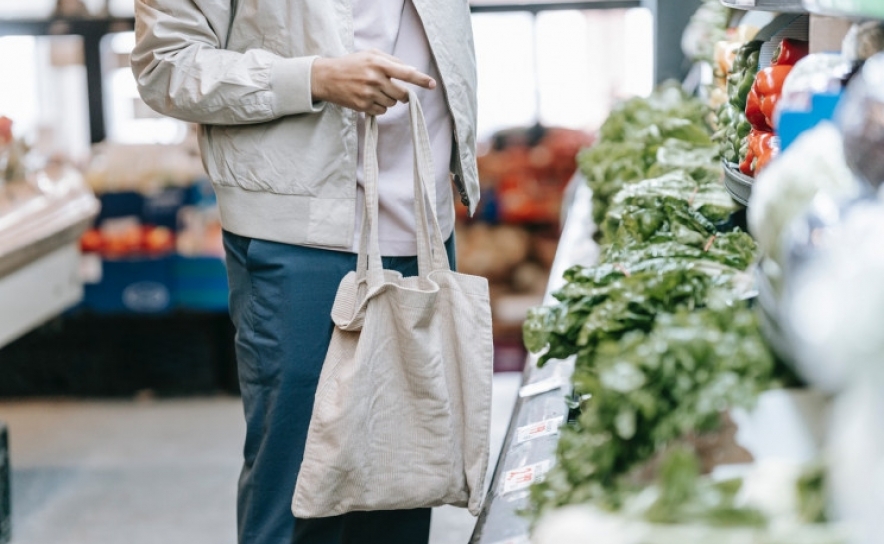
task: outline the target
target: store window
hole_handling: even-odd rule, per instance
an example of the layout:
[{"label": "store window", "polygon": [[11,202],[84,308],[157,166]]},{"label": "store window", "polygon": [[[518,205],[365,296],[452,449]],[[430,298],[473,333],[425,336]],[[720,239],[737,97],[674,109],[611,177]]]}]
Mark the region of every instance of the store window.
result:
[{"label": "store window", "polygon": [[[29,18],[40,19],[49,17],[55,12],[58,5],[58,0],[1,0],[0,5],[0,18]],[[78,11],[84,8],[86,13],[78,13],[82,15],[90,15],[94,16],[108,14],[118,17],[132,17],[134,12],[134,2],[130,0],[79,0],[73,1],[63,0],[64,7],[68,10]]]},{"label": "store window", "polygon": [[[614,102],[625,97],[650,93],[652,85],[653,61],[653,20],[649,9],[638,8],[615,10],[545,10],[535,15],[525,12],[474,14],[474,21],[479,77],[479,138],[484,141],[500,129],[538,124],[593,131],[601,124]],[[79,46],[69,37],[0,37],[0,78],[17,83],[0,87],[0,109],[15,117],[17,128],[36,140],[42,138],[51,151],[63,151],[79,157],[89,146],[84,69],[75,62]],[[121,143],[178,143],[186,136],[186,124],[156,115],[140,100],[127,60],[135,41],[133,32],[108,35],[102,45],[106,121],[108,140]],[[57,0],[2,0],[0,18],[39,18],[51,15]],[[86,0],[82,3],[92,15],[105,12],[122,17],[132,16],[132,0]],[[65,58],[59,67],[58,56]]]},{"label": "store window", "polygon": [[531,125],[535,123],[577,129],[595,129],[602,123],[614,102],[624,97],[649,94],[653,84],[653,19],[649,10],[636,8],[627,10],[545,11],[535,15],[525,12],[477,14],[473,16],[479,76],[479,127],[480,139],[490,136],[495,131],[515,125]]},{"label": "store window", "polygon": [[113,142],[128,144],[174,144],[182,142],[187,134],[187,123],[159,115],[148,107],[140,98],[135,80],[129,64],[129,55],[135,44],[134,32],[108,35],[104,40],[103,47],[107,125],[108,129],[108,139]]},{"label": "store window", "polygon": [[16,134],[25,137],[43,156],[61,154],[77,160],[85,158],[89,152],[89,142],[85,68],[83,62],[81,38],[73,36],[32,37],[28,36],[9,36],[0,38],[0,80],[14,83],[0,85],[0,114],[13,118]]}]

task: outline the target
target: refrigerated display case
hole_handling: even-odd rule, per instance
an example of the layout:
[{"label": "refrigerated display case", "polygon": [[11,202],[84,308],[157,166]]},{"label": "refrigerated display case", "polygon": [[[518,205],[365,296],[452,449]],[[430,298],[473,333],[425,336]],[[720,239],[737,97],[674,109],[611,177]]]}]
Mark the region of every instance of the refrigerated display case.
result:
[{"label": "refrigerated display case", "polygon": [[86,186],[80,173],[69,167],[50,167],[21,180],[0,182],[0,296],[4,310],[0,315],[0,347],[8,343],[33,328],[78,303],[83,296],[83,283],[80,272],[79,239],[97,214],[99,205],[92,192]]},{"label": "refrigerated display case", "polygon": [[[714,441],[708,454],[726,457],[738,453],[726,463],[713,463],[712,479],[692,472],[691,463],[669,448],[658,450],[655,456],[645,458],[645,466],[628,474],[630,485],[619,490],[620,496],[601,493],[591,486],[569,489],[577,481],[592,481],[593,468],[588,456],[582,464],[576,457],[590,451],[572,449],[581,432],[580,411],[595,400],[587,395],[576,399],[587,386],[597,394],[613,376],[587,372],[590,354],[608,363],[615,351],[579,351],[576,364],[581,375],[574,374],[575,356],[562,359],[552,357],[539,369],[537,356],[530,356],[524,375],[523,397],[517,403],[485,508],[479,520],[472,542],[493,543],[573,544],[595,542],[653,543],[660,542],[778,542],[873,543],[880,534],[880,520],[875,515],[874,491],[862,492],[859,475],[874,473],[882,467],[879,444],[880,425],[868,417],[880,405],[872,399],[880,381],[869,373],[881,356],[854,348],[850,360],[842,361],[838,346],[878,345],[869,327],[850,323],[876,308],[878,288],[865,287],[866,298],[846,286],[826,288],[824,277],[871,277],[857,269],[861,259],[868,274],[881,254],[870,239],[863,239],[863,231],[876,239],[884,214],[872,191],[859,189],[830,192],[814,202],[807,217],[799,210],[783,244],[794,249],[785,257],[792,265],[779,285],[772,285],[763,265],[750,267],[746,296],[752,301],[754,318],[748,329],[754,343],[765,336],[778,370],[773,381],[762,380],[749,409],[732,406],[724,428],[733,436],[723,441]],[[774,158],[769,172],[761,182],[772,185],[785,168],[796,171],[789,184],[801,183],[799,177],[842,176],[850,165],[855,176],[874,188],[882,181],[876,158],[881,156],[879,121],[881,71],[874,68],[884,65],[884,56],[867,61],[865,72],[856,70],[859,63],[854,63],[849,75],[840,68],[844,63],[817,57],[803,67],[805,77],[814,80],[799,90],[792,88],[792,100],[782,108],[792,114],[804,107],[813,112],[815,94],[842,87],[850,78],[866,78],[866,89],[877,89],[860,98],[862,79],[857,79],[848,95],[848,104],[862,105],[837,109],[829,105],[811,121],[800,119],[801,125],[784,127],[793,132],[781,159]],[[630,254],[611,246],[611,213],[590,213],[590,200],[599,198],[582,189],[575,198],[558,253],[545,305],[544,315],[563,315],[556,310],[562,303],[594,305],[601,292],[573,285],[562,288],[561,263],[592,265],[596,255],[609,262],[612,256],[629,259]],[[767,42],[787,37],[809,39],[811,52],[827,51],[837,44],[851,25],[820,18],[818,4],[794,2],[744,2],[721,0],[725,7],[760,11],[778,8],[789,13],[790,23],[759,36]],[[656,332],[626,333],[629,339],[610,346],[623,358],[617,381],[609,381],[610,388],[625,387],[631,375],[626,364],[635,353],[651,359],[682,340]],[[729,187],[732,197],[741,205],[749,204],[750,226],[752,216],[778,214],[768,202],[756,202],[751,192],[757,180],[745,175],[741,194]],[[841,330],[848,326],[858,338],[865,333],[865,343],[827,341],[820,326],[836,327],[831,319],[823,319],[826,312],[838,314]],[[825,120],[835,118],[846,142],[841,167],[831,166],[841,142],[817,136],[815,141],[805,134],[832,132]],[[832,258],[818,257],[832,266],[822,269],[812,282],[794,271],[798,265],[802,271],[815,252],[832,251]],[[566,325],[576,346],[588,341],[601,324],[590,318],[584,323]],[[833,387],[833,375],[853,369],[866,369],[865,377],[853,388]],[[665,182],[647,180],[600,201],[628,199],[640,190],[658,190]],[[643,431],[627,425],[633,416],[610,426],[610,435]],[[603,274],[602,266],[568,273],[569,281]],[[775,289],[790,291],[800,279],[804,294],[782,302]],[[812,182],[804,191],[812,196],[801,196],[792,206],[808,206],[819,187]],[[807,374],[801,358],[812,357],[821,374]],[[867,9],[836,13],[851,19],[873,14]],[[785,345],[776,337],[778,329],[794,330]],[[847,173],[848,180],[834,181],[829,185],[862,186]],[[579,248],[592,244],[593,231],[602,246],[586,253]],[[668,323],[696,323],[689,318],[665,318]],[[623,282],[634,269],[615,261],[612,266],[624,266]],[[801,321],[803,328],[796,341],[793,319]],[[834,429],[827,424],[834,411],[840,423]],[[761,69],[770,64],[773,47],[769,48]],[[783,188],[777,199],[791,199],[789,189]],[[584,440],[602,440],[595,447],[603,447],[604,441],[597,433]],[[681,361],[690,354],[685,350],[669,361]],[[673,472],[682,474],[681,485],[671,479]],[[687,315],[701,311],[708,301],[689,311]],[[687,441],[688,449],[701,447],[692,439]],[[841,240],[828,249],[825,239]],[[549,509],[538,519],[539,504]],[[633,215],[652,208],[633,207]],[[837,299],[825,294],[830,291],[844,294]],[[579,230],[574,223],[579,216],[583,225]],[[837,454],[826,461],[824,451]],[[784,389],[772,388],[775,384],[790,385]],[[802,170],[794,169],[804,156]],[[622,334],[606,327],[606,334]],[[657,254],[665,253],[663,246],[657,246]],[[819,321],[811,326],[809,314]],[[843,231],[837,228],[847,218]],[[702,510],[716,504],[710,513]],[[809,301],[817,303],[813,313]],[[548,333],[566,335],[565,330]],[[725,337],[715,332],[720,343]],[[781,121],[794,124],[795,118]],[[548,295],[558,290],[554,300]],[[548,507],[560,500],[559,507]],[[707,461],[700,455],[701,466]]]}]

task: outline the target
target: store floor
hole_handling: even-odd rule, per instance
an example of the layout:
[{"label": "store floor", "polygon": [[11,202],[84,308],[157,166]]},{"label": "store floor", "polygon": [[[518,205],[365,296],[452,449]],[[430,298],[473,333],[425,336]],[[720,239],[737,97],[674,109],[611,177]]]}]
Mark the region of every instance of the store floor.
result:
[{"label": "store floor", "polygon": [[[112,401],[0,401],[0,419],[9,425],[12,468],[13,544],[234,544],[235,540],[235,492],[244,427],[239,398],[230,397],[197,399]],[[520,374],[510,373],[495,375],[492,432],[492,451],[495,458],[501,446],[520,381]],[[431,544],[467,544],[475,520],[464,510],[447,507],[434,510]]]}]

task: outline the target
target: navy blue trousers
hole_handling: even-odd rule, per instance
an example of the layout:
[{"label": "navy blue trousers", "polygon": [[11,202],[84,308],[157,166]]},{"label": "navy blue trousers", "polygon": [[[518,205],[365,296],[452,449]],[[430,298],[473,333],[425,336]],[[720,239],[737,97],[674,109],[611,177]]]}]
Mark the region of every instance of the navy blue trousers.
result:
[{"label": "navy blue trousers", "polygon": [[[239,482],[237,507],[239,544],[427,544],[429,535],[430,509],[364,512],[311,520],[295,519],[290,508],[298,472],[303,456],[316,388],[333,329],[330,313],[339,283],[348,272],[355,269],[356,254],[297,246],[244,237],[225,231],[224,238],[230,289],[230,314],[236,329],[236,355],[247,429],[244,450],[244,462]],[[384,268],[397,270],[406,276],[417,275],[417,262],[415,257],[384,257]],[[455,268],[453,235],[446,245],[450,262]]]}]

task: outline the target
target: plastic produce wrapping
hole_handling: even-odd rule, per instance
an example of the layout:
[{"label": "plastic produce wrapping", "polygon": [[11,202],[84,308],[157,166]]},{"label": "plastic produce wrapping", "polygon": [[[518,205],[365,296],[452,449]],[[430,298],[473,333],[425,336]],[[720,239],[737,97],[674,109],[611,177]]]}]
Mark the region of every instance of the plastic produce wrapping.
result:
[{"label": "plastic produce wrapping", "polygon": [[[843,134],[844,159],[857,176],[867,183],[865,197],[844,200],[817,193],[808,211],[790,223],[781,235],[785,285],[781,313],[799,371],[813,385],[836,394],[828,450],[830,476],[835,515],[858,529],[856,544],[879,543],[884,524],[879,513],[884,509],[884,427],[880,414],[884,411],[884,287],[884,252],[880,251],[884,233],[884,191],[878,187],[884,182],[884,77],[884,55],[879,54],[868,61],[859,75],[850,85],[840,108],[838,122]],[[806,156],[823,153],[825,147],[817,146],[805,150]],[[870,188],[879,188],[876,195]]]},{"label": "plastic produce wrapping", "polygon": [[849,86],[838,115],[838,123],[843,134],[845,154],[847,163],[854,172],[873,187],[878,188],[884,181],[884,115],[884,53],[880,53],[867,60],[862,70],[860,76],[854,79]]},{"label": "plastic produce wrapping", "polygon": [[783,235],[790,223],[803,215],[816,196],[821,193],[837,198],[849,199],[860,193],[860,187],[846,164],[842,148],[841,136],[831,123],[824,123],[804,134],[760,175],[755,183],[747,216],[750,230],[762,249],[765,259],[761,266],[778,292],[785,260],[783,250]]},{"label": "plastic produce wrapping", "polygon": [[848,33],[843,42],[843,53],[846,59],[851,62],[862,62],[873,56],[877,53],[884,50],[884,22],[874,21],[865,21],[854,25]]},{"label": "plastic produce wrapping", "polygon": [[815,53],[807,56],[796,63],[786,79],[784,83],[780,99],[778,103],[776,116],[779,117],[779,113],[786,110],[807,111],[811,108],[811,101],[814,94],[837,94],[842,88],[844,78],[848,76],[853,65],[846,61],[842,55],[835,53]]},{"label": "plastic produce wrapping", "polygon": [[[790,333],[796,339],[797,359],[804,374],[818,387],[837,392],[829,442],[831,484],[837,517],[856,526],[860,532],[857,544],[877,543],[882,528],[880,514],[884,506],[884,427],[880,416],[884,409],[884,317],[884,254],[881,250],[881,240],[884,236],[884,201],[872,198],[859,201],[844,209],[828,206],[833,222],[814,236],[817,248],[805,264],[790,274],[790,288],[783,301]],[[824,216],[823,207],[817,204],[817,215]]]}]

